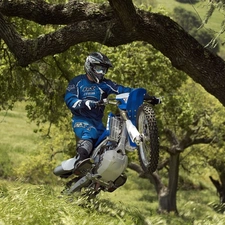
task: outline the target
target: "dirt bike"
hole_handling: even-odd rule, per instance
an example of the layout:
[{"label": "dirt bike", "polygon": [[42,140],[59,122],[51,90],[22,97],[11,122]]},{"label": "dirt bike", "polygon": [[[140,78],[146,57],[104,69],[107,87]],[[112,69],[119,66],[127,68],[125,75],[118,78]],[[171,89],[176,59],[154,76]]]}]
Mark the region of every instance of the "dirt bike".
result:
[{"label": "dirt bike", "polygon": [[[154,111],[151,105],[144,102],[144,97],[146,90],[142,88],[138,88],[129,93],[118,94],[112,99],[105,99],[98,104],[112,104],[117,106],[119,113],[115,115],[110,112],[107,119],[106,128],[102,135],[98,139],[91,154],[89,164],[79,167],[79,175],[67,183],[66,193],[69,194],[79,191],[84,188],[86,192],[95,196],[101,191],[105,191],[112,192],[125,183],[127,179],[125,173],[128,163],[128,157],[126,154],[127,151],[132,151],[137,150],[140,163],[143,170],[147,172],[153,173],[157,168],[159,157],[159,144],[157,124]],[[71,158],[61,163],[61,165],[55,168],[55,172],[58,173],[63,170],[69,170],[74,167],[75,158]]]}]

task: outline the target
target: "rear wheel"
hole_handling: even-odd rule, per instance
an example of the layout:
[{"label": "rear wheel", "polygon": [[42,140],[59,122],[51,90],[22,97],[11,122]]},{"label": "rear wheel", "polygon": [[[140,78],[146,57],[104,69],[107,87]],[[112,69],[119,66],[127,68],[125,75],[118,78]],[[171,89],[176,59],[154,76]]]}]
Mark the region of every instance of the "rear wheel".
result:
[{"label": "rear wheel", "polygon": [[158,130],[154,111],[150,105],[144,104],[143,104],[138,109],[136,122],[138,131],[139,131],[143,138],[143,142],[138,146],[138,151],[139,159],[141,166],[144,171],[147,171],[152,173],[157,169],[159,157],[159,145]]}]

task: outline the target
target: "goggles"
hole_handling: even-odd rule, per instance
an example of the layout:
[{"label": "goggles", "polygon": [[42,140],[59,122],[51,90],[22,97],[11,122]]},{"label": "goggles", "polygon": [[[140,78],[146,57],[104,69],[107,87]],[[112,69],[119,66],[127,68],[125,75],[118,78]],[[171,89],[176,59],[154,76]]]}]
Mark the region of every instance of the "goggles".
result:
[{"label": "goggles", "polygon": [[108,69],[107,67],[100,65],[94,65],[93,68],[96,73],[101,74],[106,74],[106,73]]}]

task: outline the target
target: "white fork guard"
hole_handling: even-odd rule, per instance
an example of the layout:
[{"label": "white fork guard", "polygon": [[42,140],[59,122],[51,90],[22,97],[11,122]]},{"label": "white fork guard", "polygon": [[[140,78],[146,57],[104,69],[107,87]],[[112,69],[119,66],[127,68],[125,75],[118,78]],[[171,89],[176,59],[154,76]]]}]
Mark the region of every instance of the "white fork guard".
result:
[{"label": "white fork guard", "polygon": [[133,142],[139,145],[139,144],[141,140],[141,136],[139,132],[136,127],[132,124],[131,120],[126,120],[126,125],[128,133],[132,141]]}]

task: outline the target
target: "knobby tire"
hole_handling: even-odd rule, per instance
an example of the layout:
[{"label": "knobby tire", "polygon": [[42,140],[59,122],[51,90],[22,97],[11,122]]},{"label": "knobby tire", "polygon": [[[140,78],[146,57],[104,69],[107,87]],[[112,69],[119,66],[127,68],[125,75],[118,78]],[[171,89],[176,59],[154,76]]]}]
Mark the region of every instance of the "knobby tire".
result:
[{"label": "knobby tire", "polygon": [[143,143],[139,146],[138,147],[138,153],[140,164],[142,168],[145,172],[148,172],[153,173],[157,169],[159,158],[159,144],[158,129],[154,111],[151,105],[147,104],[143,104],[138,109],[136,122],[138,131],[143,135]]}]

